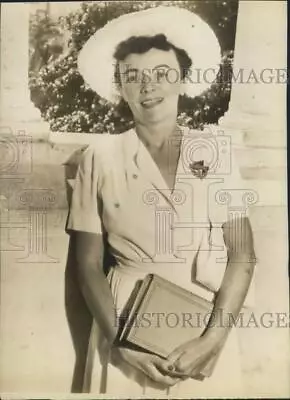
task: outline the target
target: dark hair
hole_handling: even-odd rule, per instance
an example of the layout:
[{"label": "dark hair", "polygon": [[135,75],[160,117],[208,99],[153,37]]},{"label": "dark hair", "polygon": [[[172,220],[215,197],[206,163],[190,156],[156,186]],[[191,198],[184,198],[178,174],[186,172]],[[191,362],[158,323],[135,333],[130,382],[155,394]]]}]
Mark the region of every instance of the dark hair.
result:
[{"label": "dark hair", "polygon": [[[148,51],[153,48],[168,51],[172,49],[175,53],[180,67],[181,73],[181,79],[184,79],[188,72],[192,64],[192,61],[185,50],[179,48],[175,46],[169,42],[164,34],[158,34],[154,36],[133,36],[126,40],[121,42],[117,47],[114,56],[117,61],[122,61],[130,54],[142,54]],[[115,82],[120,83],[120,76],[119,69],[117,63],[115,70]]]}]

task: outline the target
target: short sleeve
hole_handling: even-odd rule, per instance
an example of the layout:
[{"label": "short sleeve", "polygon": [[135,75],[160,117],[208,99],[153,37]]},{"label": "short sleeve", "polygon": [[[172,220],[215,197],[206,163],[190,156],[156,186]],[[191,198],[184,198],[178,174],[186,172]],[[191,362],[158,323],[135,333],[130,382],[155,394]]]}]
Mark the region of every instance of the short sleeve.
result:
[{"label": "short sleeve", "polygon": [[102,224],[100,215],[99,198],[98,189],[100,185],[101,174],[100,161],[93,146],[89,146],[84,152],[81,158],[78,168],[74,184],[72,198],[67,225],[67,230],[81,231],[91,233],[102,233]]}]

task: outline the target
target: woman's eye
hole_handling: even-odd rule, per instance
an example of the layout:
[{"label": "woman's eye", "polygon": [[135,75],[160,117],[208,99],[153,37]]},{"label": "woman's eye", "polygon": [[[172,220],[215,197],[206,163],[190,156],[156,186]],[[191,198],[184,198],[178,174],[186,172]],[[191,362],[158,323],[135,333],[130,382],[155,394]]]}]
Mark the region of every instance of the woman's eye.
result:
[{"label": "woman's eye", "polygon": [[129,83],[137,83],[140,79],[140,73],[139,73],[136,71],[131,71],[131,72],[127,74],[126,78],[126,82]]},{"label": "woman's eye", "polygon": [[127,82],[132,83],[137,81],[137,77],[136,74],[131,74],[133,75],[128,75],[127,78]]},{"label": "woman's eye", "polygon": [[166,77],[167,71],[163,70],[157,70],[157,81],[158,81],[163,78]]}]

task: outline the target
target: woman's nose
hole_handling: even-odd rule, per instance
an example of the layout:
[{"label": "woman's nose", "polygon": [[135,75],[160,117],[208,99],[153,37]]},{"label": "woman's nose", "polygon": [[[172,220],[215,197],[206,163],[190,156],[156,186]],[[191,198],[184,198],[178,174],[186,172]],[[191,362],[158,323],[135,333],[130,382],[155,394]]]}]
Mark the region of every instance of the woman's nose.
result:
[{"label": "woman's nose", "polygon": [[155,84],[152,76],[146,73],[145,75],[143,72],[141,83],[141,91],[147,93],[151,92],[155,90]]},{"label": "woman's nose", "polygon": [[145,84],[147,85],[142,85],[141,92],[144,93],[150,93],[155,91],[155,90],[154,86],[150,84]]}]

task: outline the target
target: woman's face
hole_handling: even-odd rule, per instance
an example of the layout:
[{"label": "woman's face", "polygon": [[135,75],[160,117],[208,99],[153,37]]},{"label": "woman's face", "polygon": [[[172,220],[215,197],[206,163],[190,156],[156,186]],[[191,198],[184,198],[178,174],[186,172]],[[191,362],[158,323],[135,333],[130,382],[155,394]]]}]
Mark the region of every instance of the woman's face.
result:
[{"label": "woman's face", "polygon": [[153,48],[142,54],[129,54],[124,60],[119,62],[119,68],[121,79],[121,84],[120,91],[123,98],[128,104],[133,114],[135,121],[143,124],[160,122],[169,118],[176,118],[178,99],[181,92],[181,83],[180,68],[174,50],[165,51]]}]

